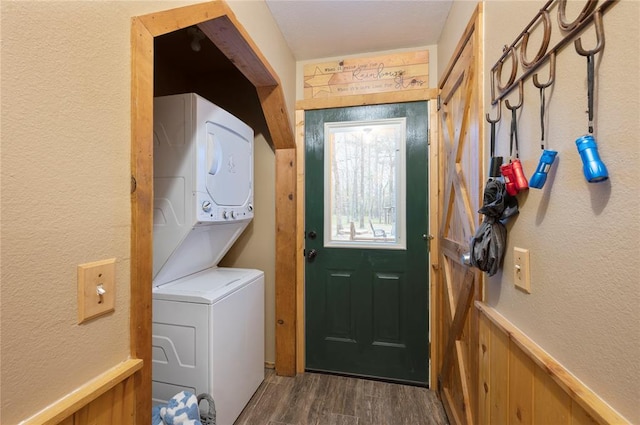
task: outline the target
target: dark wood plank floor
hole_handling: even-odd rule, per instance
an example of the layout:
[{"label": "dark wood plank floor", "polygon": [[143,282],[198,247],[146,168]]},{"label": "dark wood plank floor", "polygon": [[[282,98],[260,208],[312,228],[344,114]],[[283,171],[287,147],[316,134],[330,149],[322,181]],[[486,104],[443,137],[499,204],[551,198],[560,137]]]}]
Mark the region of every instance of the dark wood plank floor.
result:
[{"label": "dark wood plank floor", "polygon": [[437,425],[448,424],[442,405],[434,392],[423,388],[362,379],[314,373],[305,373],[293,378],[276,376],[273,370],[267,369],[265,380],[258,389],[234,425]]}]

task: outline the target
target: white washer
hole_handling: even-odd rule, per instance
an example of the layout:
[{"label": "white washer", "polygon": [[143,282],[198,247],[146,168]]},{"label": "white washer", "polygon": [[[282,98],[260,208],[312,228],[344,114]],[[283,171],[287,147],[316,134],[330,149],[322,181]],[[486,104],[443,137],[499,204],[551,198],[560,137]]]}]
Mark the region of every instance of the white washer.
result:
[{"label": "white washer", "polygon": [[211,394],[216,404],[218,425],[232,425],[264,378],[264,281],[263,272],[257,270],[230,268],[212,268],[153,289],[153,378],[152,387],[154,404],[163,403],[182,390],[186,390],[196,394],[206,393]]},{"label": "white washer", "polygon": [[264,275],[262,271],[248,269],[218,268],[217,264],[253,218],[253,130],[237,118],[198,95],[191,93],[155,98],[154,103],[154,161],[153,356],[152,387],[154,404],[165,403],[182,390],[213,395],[219,425],[232,425],[264,378]]}]

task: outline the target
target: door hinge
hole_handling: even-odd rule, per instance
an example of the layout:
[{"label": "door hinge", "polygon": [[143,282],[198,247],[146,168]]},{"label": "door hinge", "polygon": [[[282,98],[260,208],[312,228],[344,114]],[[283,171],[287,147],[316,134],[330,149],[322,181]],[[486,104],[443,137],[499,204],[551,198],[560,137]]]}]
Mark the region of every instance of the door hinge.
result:
[{"label": "door hinge", "polygon": [[441,97],[439,94],[437,97],[437,111],[440,111],[441,107]]}]

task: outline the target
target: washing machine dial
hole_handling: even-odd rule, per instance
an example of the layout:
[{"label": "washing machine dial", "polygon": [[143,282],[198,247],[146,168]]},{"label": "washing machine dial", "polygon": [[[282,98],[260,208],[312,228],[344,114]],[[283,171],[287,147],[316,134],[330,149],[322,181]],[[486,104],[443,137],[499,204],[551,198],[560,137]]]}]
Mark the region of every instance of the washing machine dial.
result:
[{"label": "washing machine dial", "polygon": [[229,212],[228,211],[224,211],[223,213],[223,217],[224,219],[228,219],[230,216]]},{"label": "washing machine dial", "polygon": [[204,201],[203,201],[201,206],[203,211],[208,213],[209,211],[210,213],[211,209],[212,205],[210,201],[206,200]]},{"label": "washing machine dial", "polygon": [[254,205],[250,204],[248,206],[248,211],[251,212],[253,211],[253,206]]},{"label": "washing machine dial", "polygon": [[236,218],[236,213],[235,211],[231,211],[231,218],[234,219]]}]

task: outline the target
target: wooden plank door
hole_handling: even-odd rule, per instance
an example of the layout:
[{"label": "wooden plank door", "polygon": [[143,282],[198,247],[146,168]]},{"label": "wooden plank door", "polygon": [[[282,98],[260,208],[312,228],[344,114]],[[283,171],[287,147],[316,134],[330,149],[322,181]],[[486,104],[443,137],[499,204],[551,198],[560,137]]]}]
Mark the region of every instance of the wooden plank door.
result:
[{"label": "wooden plank door", "polygon": [[481,32],[479,26],[482,18],[479,4],[458,46],[440,83],[439,138],[439,154],[441,161],[439,200],[442,213],[440,217],[439,240],[440,252],[437,291],[437,328],[435,333],[438,340],[438,388],[451,424],[473,424],[477,409],[478,333],[477,314],[473,306],[473,300],[480,299],[482,292],[480,274],[463,261],[462,255],[469,252],[469,243],[479,224],[480,217],[477,211],[480,207],[483,183],[482,156],[482,129]]}]

